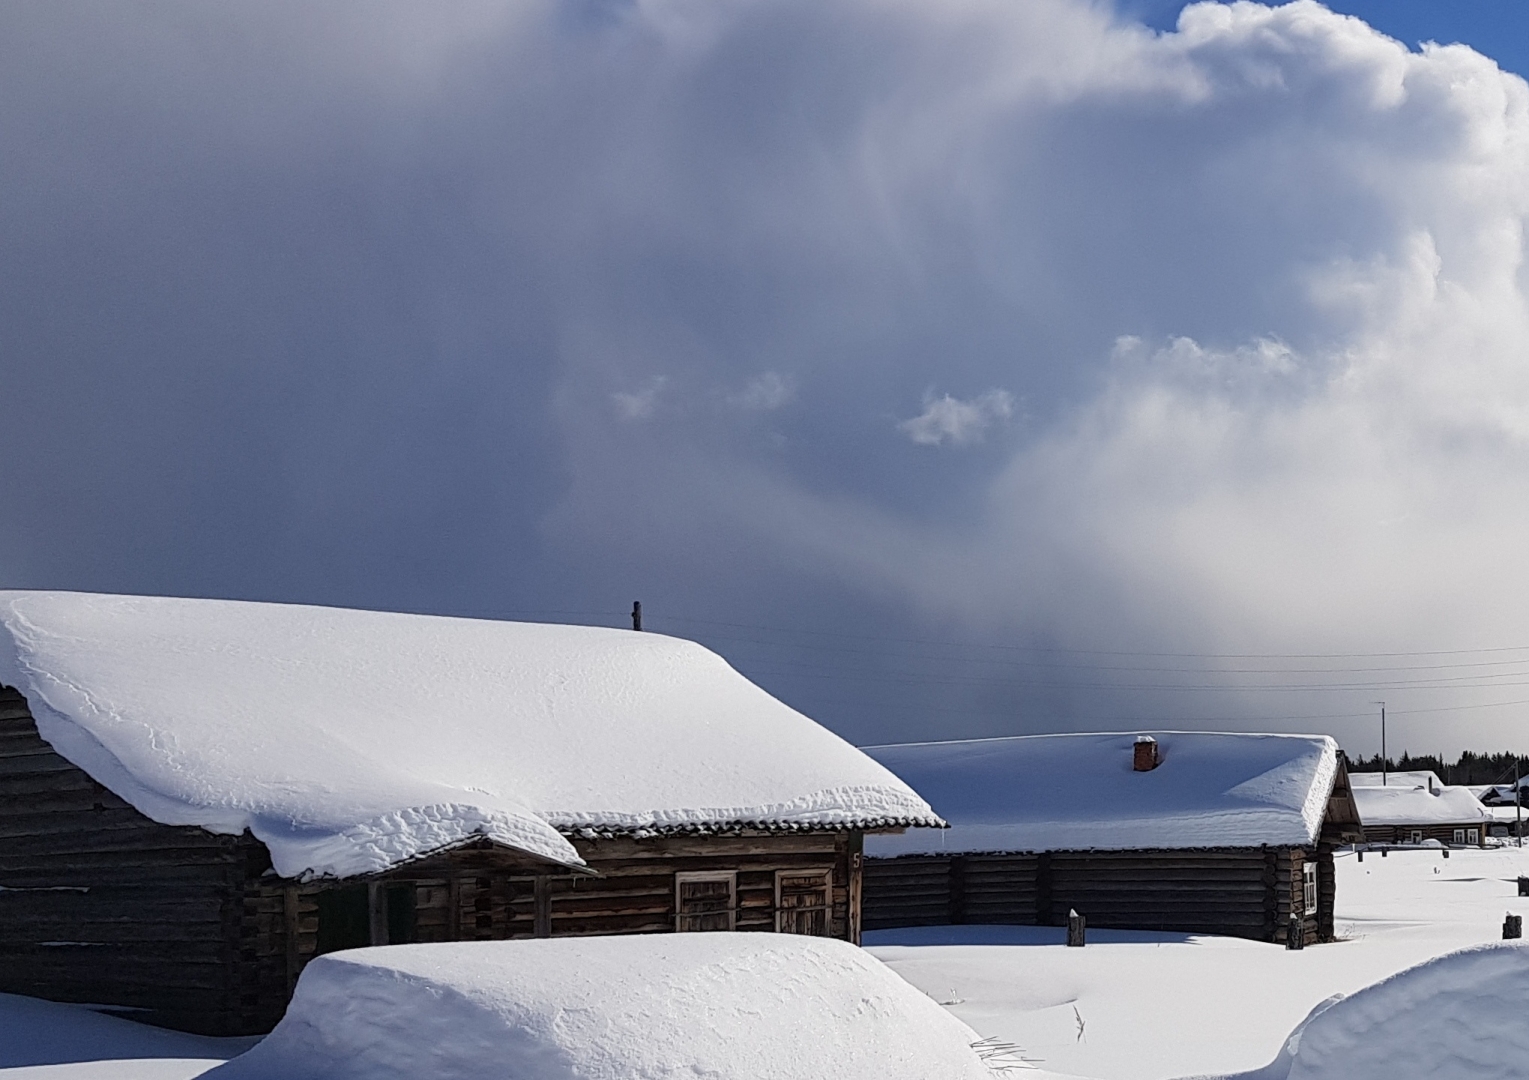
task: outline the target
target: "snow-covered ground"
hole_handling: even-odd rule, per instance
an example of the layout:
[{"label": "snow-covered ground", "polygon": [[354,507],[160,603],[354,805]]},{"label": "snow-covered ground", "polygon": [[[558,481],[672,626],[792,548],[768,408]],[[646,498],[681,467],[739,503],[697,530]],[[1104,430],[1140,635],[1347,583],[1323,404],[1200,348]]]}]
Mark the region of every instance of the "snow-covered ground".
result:
[{"label": "snow-covered ground", "polygon": [[1062,929],[1018,927],[957,927],[868,933],[870,950],[981,1033],[1016,1042],[1047,1070],[1109,1080],[1141,1080],[1248,1071],[1270,1064],[1293,1031],[1314,1007],[1335,993],[1345,995],[1450,950],[1499,940],[1505,913],[1529,914],[1529,899],[1516,896],[1516,875],[1529,873],[1529,849],[1454,850],[1446,860],[1439,849],[1368,853],[1361,864],[1350,854],[1337,859],[1339,942],[1292,953],[1271,944],[1186,935],[1091,931],[1086,949],[1065,948]]},{"label": "snow-covered ground", "polygon": [[[1183,935],[1092,931],[1086,949],[1067,949],[1058,928],[966,927],[884,932],[868,935],[871,952],[983,1035],[1014,1041],[1047,1071],[1111,1080],[1229,1074],[1259,1069],[1275,1060],[1310,1010],[1336,993],[1346,995],[1452,950],[1498,941],[1504,913],[1529,914],[1529,899],[1516,896],[1516,876],[1529,873],[1529,849],[1482,850],[1394,850],[1385,859],[1371,852],[1361,864],[1350,854],[1338,859],[1338,927],[1344,941],[1292,953],[1274,945]],[[246,1040],[210,1040],[152,1029],[71,1007],[0,995],[0,1080],[185,1080],[246,1048]]]},{"label": "snow-covered ground", "polygon": [[52,1003],[31,998],[0,994],[0,1076],[7,1080],[187,1080],[248,1049],[255,1040],[247,1038],[216,1039],[170,1031],[98,1013],[84,1007]]}]

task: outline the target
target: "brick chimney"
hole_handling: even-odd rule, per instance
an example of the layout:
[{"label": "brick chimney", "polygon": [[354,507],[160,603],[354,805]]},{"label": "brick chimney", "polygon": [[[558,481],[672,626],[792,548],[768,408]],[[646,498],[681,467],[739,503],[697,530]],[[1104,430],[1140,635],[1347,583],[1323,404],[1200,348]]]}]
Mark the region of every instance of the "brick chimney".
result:
[{"label": "brick chimney", "polygon": [[1157,741],[1151,735],[1138,735],[1134,745],[1133,770],[1141,772],[1150,771],[1156,768],[1160,762]]}]

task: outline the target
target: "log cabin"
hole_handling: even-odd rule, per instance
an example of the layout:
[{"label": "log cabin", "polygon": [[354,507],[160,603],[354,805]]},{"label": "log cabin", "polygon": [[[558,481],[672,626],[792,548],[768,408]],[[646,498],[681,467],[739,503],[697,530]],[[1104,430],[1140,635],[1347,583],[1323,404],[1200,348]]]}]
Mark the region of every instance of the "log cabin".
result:
[{"label": "log cabin", "polygon": [[1333,739],[1317,736],[1164,732],[1152,734],[1067,734],[871,747],[866,751],[919,790],[950,823],[949,831],[867,838],[862,923],[867,930],[960,923],[1065,925],[1070,910],[1083,914],[1089,927],[1221,934],[1301,946],[1333,940],[1334,846],[1363,839],[1342,755]]},{"label": "log cabin", "polygon": [[411,942],[696,931],[774,931],[858,940],[863,835],[943,823],[911,789],[880,764],[755,686],[698,644],[651,633],[242,602],[0,591],[0,991],[114,1007],[153,1023],[211,1035],[265,1033],[277,1022],[308,959],[341,948]]},{"label": "log cabin", "polygon": [[[1444,785],[1433,772],[1427,770],[1389,773],[1353,773],[1350,778],[1363,823],[1366,843],[1415,845],[1433,840],[1449,846],[1484,846],[1495,822],[1491,811],[1468,787]],[[1505,817],[1516,818],[1516,812]]]}]

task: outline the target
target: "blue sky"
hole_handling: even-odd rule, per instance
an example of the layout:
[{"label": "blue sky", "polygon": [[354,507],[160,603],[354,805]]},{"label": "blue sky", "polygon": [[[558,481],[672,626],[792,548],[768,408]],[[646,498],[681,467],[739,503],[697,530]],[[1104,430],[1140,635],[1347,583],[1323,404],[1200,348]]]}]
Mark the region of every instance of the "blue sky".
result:
[{"label": "blue sky", "polygon": [[[22,1],[0,6],[0,244],[0,381],[8,433],[0,459],[0,585],[244,598],[621,625],[640,598],[649,628],[703,640],[772,691],[858,742],[1089,728],[1230,727],[1328,731],[1369,753],[1376,699],[1387,699],[1395,747],[1496,749],[1518,739],[1529,688],[1529,273],[1529,86],[1465,49],[1423,57],[1320,7],[1200,9],[1181,33],[1148,34],[1094,0],[588,0],[332,6]],[[1524,40],[1510,4],[1377,5],[1379,27],[1404,39]]]}]

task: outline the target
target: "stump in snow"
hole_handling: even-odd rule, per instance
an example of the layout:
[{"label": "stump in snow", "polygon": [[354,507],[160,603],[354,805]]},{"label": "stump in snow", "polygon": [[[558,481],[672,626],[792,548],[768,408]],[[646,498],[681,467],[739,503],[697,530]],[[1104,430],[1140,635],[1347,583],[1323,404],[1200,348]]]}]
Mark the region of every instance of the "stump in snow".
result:
[{"label": "stump in snow", "polygon": [[1502,936],[1504,940],[1522,939],[1522,915],[1506,914]]}]

